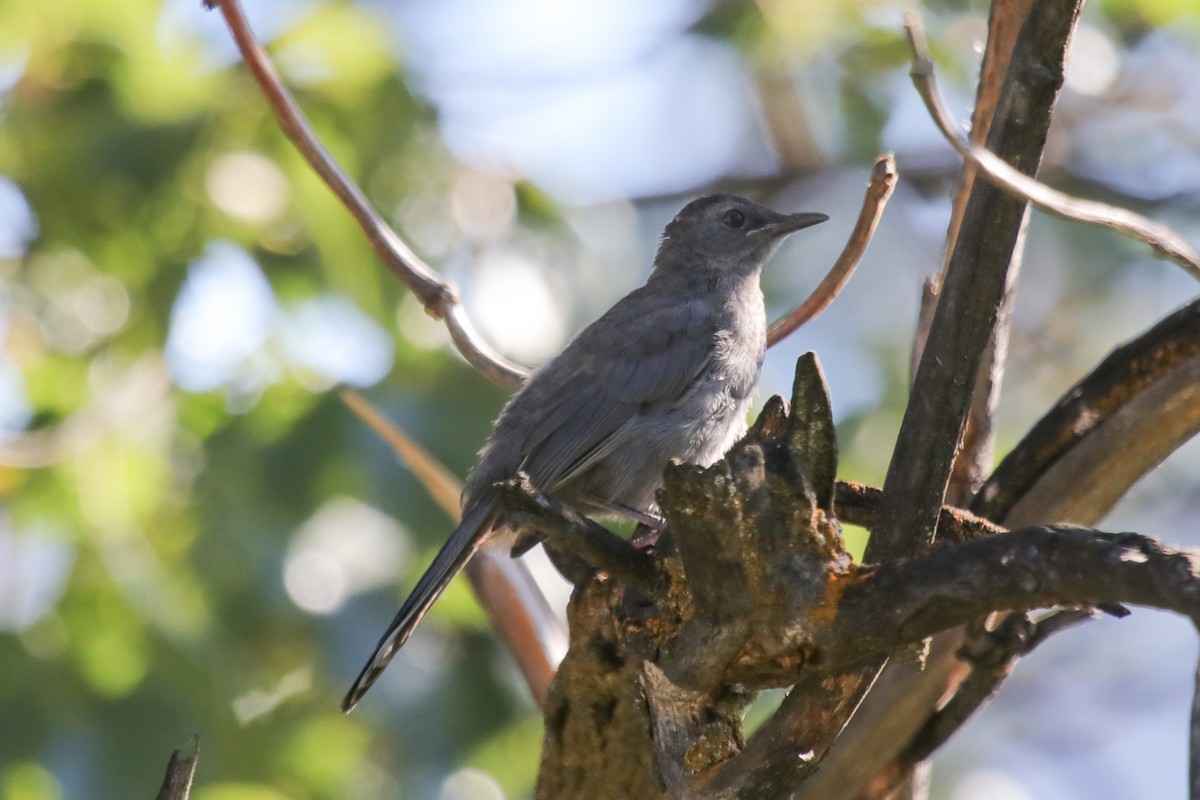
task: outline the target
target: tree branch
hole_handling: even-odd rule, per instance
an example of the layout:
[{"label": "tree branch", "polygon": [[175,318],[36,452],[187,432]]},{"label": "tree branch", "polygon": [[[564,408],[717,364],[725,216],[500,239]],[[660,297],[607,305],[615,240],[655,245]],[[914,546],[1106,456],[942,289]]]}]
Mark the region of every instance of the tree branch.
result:
[{"label": "tree branch", "polygon": [[[872,564],[913,554],[933,540],[938,516],[985,352],[994,331],[1026,205],[990,185],[975,184],[946,276],[927,345],[920,364],[885,481],[885,501],[889,510],[882,525],[873,530],[866,557]],[[989,139],[989,148],[1031,174],[1037,171],[1048,130],[1052,108],[1064,77],[1067,49],[1081,3],[1049,0],[1036,4],[1020,35]]]},{"label": "tree branch", "polygon": [[[835,610],[812,604],[801,622],[793,614],[775,615],[780,603],[752,608],[753,629],[728,664],[723,678],[730,685],[788,685],[795,681],[822,683],[836,703],[853,702],[854,695],[838,684],[847,674],[839,670],[876,653],[892,651],[934,633],[967,623],[993,610],[1022,610],[1064,604],[1134,603],[1177,612],[1200,622],[1200,555],[1168,548],[1136,533],[1113,534],[1068,526],[1027,528],[939,549],[919,558],[831,578],[838,588],[825,591],[837,597]],[[747,748],[700,773],[687,776],[685,786],[667,786],[671,796],[704,798],[738,796],[772,796],[811,769],[828,741],[810,738],[815,723],[822,734],[829,734],[823,723],[850,713],[852,707],[834,715],[828,703],[815,710],[795,690]],[[673,688],[693,686],[693,675],[679,674],[661,660],[657,664]],[[652,713],[678,715],[677,701],[670,696],[649,700]],[[704,689],[683,690],[693,719],[702,717],[694,710]],[[1026,650],[1037,644],[1046,631],[1027,631]],[[797,597],[811,598],[811,588],[801,580],[794,587]],[[1077,615],[1053,617],[1053,627],[1077,621]],[[691,624],[728,624],[696,617]],[[677,741],[669,743],[676,753],[687,750]],[[934,734],[948,733],[949,727],[933,730]],[[763,649],[778,642],[779,650]],[[794,612],[798,605],[784,602]]]},{"label": "tree branch", "polygon": [[1107,227],[1149,244],[1157,255],[1172,261],[1200,281],[1200,256],[1191,245],[1169,227],[1126,209],[1070,196],[1046,185],[1013,168],[988,150],[975,146],[961,134],[937,92],[933,66],[915,17],[910,16],[906,26],[913,54],[912,79],[940,131],[950,144],[993,184],[1047,212],[1063,218]]},{"label": "tree branch", "polygon": [[[996,610],[1023,610],[1060,605],[1102,605],[1127,602],[1176,612],[1200,622],[1200,558],[1196,553],[1174,550],[1140,534],[1106,532],[1070,526],[1033,526],[945,548],[906,562],[881,567],[858,584],[848,586],[840,602],[849,614],[840,614],[830,629],[815,638],[819,642],[828,636],[834,647],[817,649],[835,662],[856,658],[893,640],[899,645],[970,621]],[[874,634],[866,630],[872,625],[878,626]]]},{"label": "tree branch", "polygon": [[768,345],[773,346],[822,313],[833,301],[848,281],[870,241],[881,218],[884,208],[894,189],[899,176],[893,154],[885,154],[876,160],[861,210],[853,230],[841,254],[827,275],[802,304],[770,325],[768,332]]},{"label": "tree branch", "polygon": [[324,147],[253,33],[237,0],[203,0],[208,8],[219,8],[250,72],[259,86],[282,129],[301,154],[352,215],[379,258],[415,295],[430,315],[445,323],[457,348],[467,361],[491,381],[509,389],[520,387],[526,376],[526,371],[504,358],[483,340],[467,318],[456,289],[441,279],[376,212],[361,190],[342,170]]},{"label": "tree branch", "polygon": [[155,800],[188,800],[193,782],[199,754],[199,735],[193,735],[187,747],[173,751],[168,764],[162,785]]},{"label": "tree branch", "polygon": [[[971,506],[973,511],[990,519],[1011,519],[1019,504],[1031,509],[1018,519],[1065,519],[1085,525],[1095,522],[1132,482],[1200,429],[1200,401],[1196,401],[1196,370],[1200,368],[1200,300],[1195,300],[1166,317],[1144,333],[1115,349],[1093,371],[1070,389],[1009,453],[981,489]],[[1087,497],[1090,519],[1082,519],[1060,506],[1051,513],[1043,499],[1065,487],[1063,479],[1050,482],[1052,471],[1078,461],[1083,444],[1120,418],[1128,418],[1135,426],[1126,432],[1115,451],[1123,454],[1121,459],[1104,459],[1105,469],[1097,472],[1095,461],[1086,469],[1092,483],[1107,487],[1102,498],[1078,483],[1082,475],[1077,468],[1070,470],[1071,507],[1082,507],[1081,499]],[[1126,410],[1137,402],[1137,414]],[[1113,447],[1111,438],[1104,445]]]},{"label": "tree branch", "polygon": [[[502,482],[494,487],[502,506],[506,509],[505,522],[513,527],[532,533],[546,546],[559,569],[568,580],[578,584],[589,580],[595,571],[599,571],[655,600],[665,599],[669,587],[651,557],[628,542],[565,504],[536,490],[524,473],[515,478]],[[573,566],[582,565],[583,571]]]},{"label": "tree branch", "polygon": [[[855,785],[870,777],[869,761],[880,764],[915,731],[923,716],[938,705],[965,671],[954,652],[962,632],[948,631],[927,642],[923,659],[893,659],[884,669],[871,692],[848,725],[823,766],[822,780],[838,785],[847,783],[837,776],[839,765],[856,764],[862,777]],[[1028,218],[1026,213],[1010,262],[1008,279],[993,333],[982,360],[963,432],[961,447],[953,462],[945,499],[951,505],[967,505],[992,469],[995,443],[994,420],[1006,363],[1016,285],[1023,262]],[[1033,0],[993,0],[988,17],[988,30],[971,120],[970,141],[977,147],[986,145],[1017,41]],[[947,234],[942,273],[925,281],[911,372],[916,374],[932,320],[945,271],[949,268],[963,219],[975,182],[976,171],[971,162],[963,159]],[[922,800],[929,795],[919,773],[929,773],[916,762],[894,762],[864,788],[859,800]],[[945,523],[939,520],[938,537],[947,538]]]},{"label": "tree branch", "polygon": [[[1011,283],[1010,275],[1026,212],[1024,205],[977,181],[972,186],[956,239],[952,243],[944,282],[937,290],[938,300],[885,483],[885,520],[873,528],[866,559],[876,563],[918,552],[933,539],[958,448],[986,356],[995,341],[999,311]],[[927,673],[904,660],[893,663],[866,702],[867,721],[852,726],[833,749],[834,761],[821,767],[799,790],[796,797],[814,800],[839,794],[856,795],[884,766],[945,691],[944,675],[953,664],[954,645],[934,640],[929,658],[938,668]],[[1035,4],[1038,20],[1023,24],[1000,94],[988,139],[991,149],[1029,172],[1036,171],[1049,124],[1050,112],[1062,80],[1067,45],[1078,5],[1047,1]]]},{"label": "tree branch", "polygon": [[[1194,301],[1111,353],[1088,376],[1072,387],[1014,448],[976,497],[974,509],[1012,524],[1026,525],[1049,519],[1086,525],[1095,524],[1138,478],[1200,430],[1200,301]],[[937,636],[924,670],[892,676],[893,666],[880,682],[897,703],[914,704],[893,715],[894,725],[874,724],[868,736],[885,729],[890,742],[914,736],[906,750],[871,780],[873,788],[899,781],[916,760],[926,757],[994,693],[1024,652],[1019,649],[993,658],[1005,668],[987,669],[961,661],[960,654],[996,645],[990,633],[975,630]],[[950,691],[956,692],[942,711],[933,714],[918,732],[911,727]],[[862,752],[841,757],[838,763],[863,763]],[[844,743],[839,741],[830,758],[840,757]],[[813,783],[826,784],[824,767]],[[1010,617],[1004,625],[1019,625],[1018,617]],[[882,747],[866,745],[868,752],[880,752]],[[887,796],[881,788],[875,796]]]}]

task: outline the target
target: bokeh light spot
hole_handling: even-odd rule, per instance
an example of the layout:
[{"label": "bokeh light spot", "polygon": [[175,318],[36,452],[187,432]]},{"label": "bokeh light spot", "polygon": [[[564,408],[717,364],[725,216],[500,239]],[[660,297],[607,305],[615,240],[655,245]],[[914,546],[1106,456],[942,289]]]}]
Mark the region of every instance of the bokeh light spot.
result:
[{"label": "bokeh light spot", "polygon": [[353,594],[392,582],[400,572],[409,550],[407,533],[389,516],[355,499],[339,496],[327,502],[297,530],[289,546],[284,565],[284,585],[289,596],[298,607],[313,614],[329,614],[335,611]]},{"label": "bokeh light spot", "polygon": [[210,391],[230,382],[247,370],[265,380],[261,372],[266,365],[252,358],[270,334],[276,310],[275,296],[265,277],[253,259],[239,247],[229,242],[213,242],[204,255],[189,266],[188,276],[172,310],[166,352],[174,380],[185,389],[198,392]]},{"label": "bokeh light spot", "polygon": [[264,223],[277,219],[286,210],[288,189],[286,180],[277,166],[269,159],[259,153],[247,152],[238,152],[220,156],[213,161],[206,174],[205,185],[208,196],[221,210],[234,218],[253,223]]},{"label": "bokeh light spot", "polygon": [[502,249],[485,255],[473,279],[473,302],[471,312],[489,340],[503,351],[526,363],[536,363],[556,353],[561,347],[567,333],[565,313],[543,274],[536,264],[518,253]]},{"label": "bokeh light spot", "polygon": [[464,768],[450,774],[443,782],[438,795],[439,800],[504,800],[504,794],[498,783],[490,774],[474,768]]}]

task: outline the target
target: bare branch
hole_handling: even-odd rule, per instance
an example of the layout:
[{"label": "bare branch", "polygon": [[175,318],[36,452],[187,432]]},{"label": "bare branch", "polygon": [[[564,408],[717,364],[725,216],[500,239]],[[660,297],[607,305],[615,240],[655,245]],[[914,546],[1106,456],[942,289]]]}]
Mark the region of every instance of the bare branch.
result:
[{"label": "bare branch", "polygon": [[[913,554],[933,540],[939,512],[985,353],[994,335],[999,308],[1007,286],[1012,257],[1023,223],[1026,204],[987,185],[977,183],[973,190],[906,410],[885,482],[886,513],[882,525],[873,530],[865,559],[873,563]],[[1022,31],[1002,95],[999,115],[988,140],[993,150],[1031,172],[1036,171],[1044,146],[1051,111],[1064,76],[1066,54],[1081,2],[1039,2]],[[1014,104],[1020,104],[1021,113],[1007,113]]]},{"label": "bare branch", "polygon": [[170,757],[163,783],[155,800],[188,800],[193,782],[199,754],[199,735],[193,735],[187,747],[180,750],[175,750]]},{"label": "bare branch", "polygon": [[[751,687],[795,685],[786,702],[745,749],[703,770],[691,769],[685,786],[671,788],[672,797],[730,797],[735,787],[748,790],[742,796],[771,796],[768,787],[793,786],[817,764],[864,690],[857,669],[849,668],[943,630],[963,625],[993,610],[1023,610],[1056,605],[1128,602],[1174,611],[1200,621],[1200,555],[1167,548],[1137,533],[1114,534],[1068,526],[1037,526],[944,547],[910,560],[845,571],[829,560],[817,538],[811,551],[795,550],[764,566],[756,560],[763,531],[752,527],[732,530],[735,547],[746,547],[743,570],[752,565],[753,573],[731,578],[744,584],[731,612],[700,602],[709,586],[690,585],[696,601],[672,634],[644,652],[687,703],[681,712],[671,692],[659,702],[649,697],[651,714],[668,713],[679,719],[671,725],[684,733],[678,720],[702,719],[695,705],[721,696],[720,685]],[[771,518],[753,481],[737,489],[732,499],[759,519]],[[1008,642],[971,652],[982,663],[993,657],[1001,671],[1010,663]],[[705,653],[674,659],[675,641],[714,643]],[[939,720],[930,736],[948,735],[959,713],[970,711],[965,701]],[[1022,648],[1027,651],[1047,634],[1034,628],[1003,630],[1002,634],[1026,636]],[[1077,621],[1077,614],[1051,617],[1047,630]],[[816,562],[832,568],[824,574],[810,570]],[[722,474],[710,473],[718,486],[726,481]],[[674,752],[692,752],[675,741]],[[991,684],[983,680],[973,688],[986,690]],[[1022,619],[1014,616],[1009,626],[1021,626]],[[654,629],[643,620],[638,629]],[[767,544],[778,553],[778,540]]]},{"label": "bare branch", "polygon": [[[730,797],[735,788],[746,790],[738,796],[774,796],[810,772],[836,730],[825,725],[847,717],[852,708],[809,704],[815,693],[796,690],[808,685],[824,687],[826,699],[854,704],[861,688],[842,685],[847,673],[835,671],[840,664],[853,663],[874,651],[889,651],[934,632],[965,623],[991,609],[1025,609],[1067,602],[1129,601],[1177,611],[1195,621],[1200,615],[1200,578],[1196,554],[1172,550],[1136,534],[1113,534],[1068,527],[1035,527],[941,548],[925,556],[833,580],[838,588],[826,591],[838,597],[836,612],[817,604],[807,615],[776,618],[770,608],[755,607],[750,616],[757,620],[741,654],[729,661],[723,677],[733,685],[758,685],[763,679],[785,685],[800,678],[786,702],[744,749],[699,774],[676,775],[685,785],[670,787],[672,797]],[[683,690],[684,707],[671,698],[693,683],[689,675],[672,674],[671,665],[657,662],[673,689],[660,698],[648,697],[656,731],[663,731],[662,713],[675,718],[672,749],[676,754],[695,752],[677,739],[698,726],[679,723],[703,719],[703,692]],[[1001,634],[1024,636],[1021,650],[1028,651],[1047,633],[1036,626],[1023,631],[1005,630]],[[947,735],[962,707],[949,709],[932,733]],[[1047,630],[1078,621],[1078,613],[1051,616]],[[779,672],[773,678],[762,671],[763,663],[777,664]],[[1000,666],[1007,664],[1005,642],[997,647]],[[783,645],[780,651],[759,649],[772,640]],[[809,591],[802,579],[791,587],[801,595]],[[720,743],[705,741],[708,748],[721,753]],[[976,651],[972,656],[986,662],[989,653]],[[1011,626],[1022,624],[1021,618],[1013,616]],[[705,624],[698,614],[692,624]],[[794,565],[784,569],[795,576]]]},{"label": "bare branch", "polygon": [[[464,570],[481,605],[493,627],[508,645],[538,707],[544,707],[550,684],[567,647],[567,632],[524,563],[484,547],[473,557]],[[392,447],[401,463],[406,464],[433,499],[456,521],[460,516],[459,495],[462,487],[454,475],[356,391],[346,390],[340,394],[347,406]]]},{"label": "bare branch", "polygon": [[[524,474],[495,486],[498,498],[506,510],[505,521],[515,527],[524,527],[527,520],[529,532],[535,533],[547,547],[570,556],[584,569],[560,568],[572,582],[579,583],[588,579],[595,570],[603,571],[610,577],[636,589],[651,599],[661,599],[667,595],[667,583],[650,556],[565,504],[536,490]],[[555,557],[556,563],[563,564],[565,558]]]},{"label": "bare branch", "polygon": [[[1004,519],[1012,525],[1050,519],[1093,525],[1135,480],[1200,429],[1200,379],[1200,299],[1177,310],[1134,339],[1117,348],[1057,402],[997,467],[972,504],[972,510],[990,519]],[[1112,448],[1101,452],[1120,452],[1123,458],[1095,461],[1096,446]],[[1082,447],[1103,431],[1106,435],[1100,444]]]},{"label": "bare branch", "polygon": [[341,169],[322,145],[298,104],[284,84],[265,51],[254,35],[237,0],[205,0],[209,8],[219,8],[247,65],[282,129],[301,154],[352,215],[380,259],[417,297],[431,316],[444,321],[459,351],[467,361],[489,379],[506,388],[519,388],[526,376],[525,370],[507,360],[485,343],[467,319],[456,289],[440,278],[375,211],[361,190]]},{"label": "bare branch", "polygon": [[1169,227],[1126,209],[1074,197],[1051,188],[1016,170],[988,150],[973,145],[958,130],[937,91],[934,71],[917,17],[910,13],[905,18],[905,26],[913,52],[913,64],[910,74],[917,89],[941,133],[954,148],[974,165],[990,182],[1046,211],[1060,217],[1110,228],[1149,244],[1158,255],[1174,262],[1200,280],[1200,256],[1191,245]]},{"label": "bare branch", "polygon": [[[944,281],[927,287],[927,298],[937,297],[934,322],[923,322],[921,330],[932,334],[915,371],[914,387],[887,479],[890,526],[873,526],[868,559],[885,557],[918,549],[935,528],[943,536],[941,513],[934,524],[933,512],[940,503],[961,499],[956,488],[951,495],[950,477],[966,489],[978,480],[955,454],[968,420],[981,420],[991,388],[984,368],[999,342],[1003,298],[1010,293],[1012,271],[1027,213],[1025,206],[970,178],[965,169],[962,210],[952,222]],[[1050,113],[1063,72],[1067,42],[1077,10],[1072,4],[1051,0],[1031,4],[1038,18],[1030,24],[1020,1],[992,5],[984,76],[979,93],[974,135],[1020,169],[1035,172],[1049,125]],[[892,660],[822,765],[796,792],[796,800],[819,800],[834,796],[858,796],[884,766],[893,760],[940,700],[966,673],[965,665],[955,657],[962,635],[955,631],[933,637],[925,663],[918,665],[911,659]],[[976,424],[971,434],[988,438],[986,429]],[[935,305],[928,298],[922,310]]]},{"label": "bare branch", "polygon": [[[982,362],[962,438],[962,445],[953,465],[945,501],[956,506],[966,505],[985,479],[993,464],[995,438],[993,424],[1007,357],[1016,287],[1024,255],[1025,230],[1029,221],[1026,215],[1019,240],[1014,248],[1009,270],[1009,278],[997,317],[997,323]],[[985,145],[1000,98],[1013,51],[1032,0],[997,0],[991,4],[988,20],[988,34],[971,121],[970,142],[979,148]],[[975,177],[975,168],[970,161],[964,160],[948,230],[943,273],[948,269]]]},{"label": "bare branch", "polygon": [[[1200,301],[1194,301],[1111,353],[1096,369],[1070,390],[1010,453],[976,498],[976,510],[1016,526],[1054,520],[1087,525],[1096,523],[1137,479],[1200,429]],[[863,710],[881,693],[894,710],[885,726],[877,719],[864,735],[885,731],[889,742],[913,735],[912,726],[949,692],[955,693],[943,710],[933,715],[904,751],[872,780],[873,788],[900,781],[912,762],[929,754],[997,690],[1022,653],[1014,651],[1005,669],[983,669],[959,660],[958,653],[986,646],[991,634],[953,631],[935,637],[931,656],[921,673],[890,665]],[[826,768],[835,765],[843,770],[862,765],[862,753],[843,755],[841,740],[810,785],[826,786]],[[1023,615],[1013,615],[1004,625],[1025,625]],[[882,747],[858,742],[873,753]],[[942,521],[938,535],[950,532]]]},{"label": "bare branch", "polygon": [[971,664],[972,671],[947,704],[932,715],[899,761],[910,766],[929,757],[957,731],[983,703],[992,697],[1020,659],[1031,652],[1051,635],[1096,617],[1096,611],[1086,609],[1061,609],[1035,622],[1024,614],[1012,614],[1004,618],[996,630],[983,633],[978,637],[968,639],[958,656]]},{"label": "bare branch", "polygon": [[[1195,622],[1200,621],[1200,554],[1165,547],[1152,539],[1135,533],[1112,533],[1070,526],[1034,526],[939,549],[917,558],[828,579],[839,583],[835,612],[811,604],[808,621],[777,618],[774,611],[760,608],[756,626],[768,629],[768,634],[742,646],[756,654],[755,659],[736,659],[724,669],[724,680],[751,686],[790,685],[804,669],[829,672],[876,653],[887,652],[997,610],[1023,610],[1061,605],[1094,605],[1126,602],[1180,613]],[[811,588],[802,577],[789,592],[791,611],[803,606]],[[687,685],[690,676],[672,675],[668,660],[659,664],[678,685]],[[768,642],[777,643],[778,649],[764,649]],[[698,616],[691,624],[705,624]]]},{"label": "bare branch", "polygon": [[[836,516],[843,522],[870,528],[878,524],[882,507],[883,494],[881,489],[854,482],[838,481],[836,485],[835,502]],[[985,536],[1004,532],[1005,528],[963,509],[944,505],[940,512],[938,526],[940,540],[955,542],[964,542]]]},{"label": "bare branch", "polygon": [[768,346],[774,345],[788,336],[804,324],[818,316],[831,304],[850,278],[873,235],[898,178],[894,155],[885,153],[876,160],[857,222],[841,254],[827,275],[805,301],[793,311],[772,323],[768,331]]}]

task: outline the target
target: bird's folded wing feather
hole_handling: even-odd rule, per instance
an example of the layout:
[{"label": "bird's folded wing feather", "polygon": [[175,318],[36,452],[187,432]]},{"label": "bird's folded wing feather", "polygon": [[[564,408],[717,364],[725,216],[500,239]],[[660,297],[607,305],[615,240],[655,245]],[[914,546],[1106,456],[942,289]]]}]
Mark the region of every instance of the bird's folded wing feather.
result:
[{"label": "bird's folded wing feather", "polygon": [[684,397],[706,369],[712,356],[715,327],[709,314],[687,303],[653,310],[653,320],[642,316],[628,330],[647,332],[640,338],[632,336],[614,343],[611,338],[581,336],[563,353],[581,367],[568,384],[548,386],[543,421],[531,431],[522,443],[523,469],[537,486],[551,493],[607,453],[616,433],[638,415],[671,407]]}]

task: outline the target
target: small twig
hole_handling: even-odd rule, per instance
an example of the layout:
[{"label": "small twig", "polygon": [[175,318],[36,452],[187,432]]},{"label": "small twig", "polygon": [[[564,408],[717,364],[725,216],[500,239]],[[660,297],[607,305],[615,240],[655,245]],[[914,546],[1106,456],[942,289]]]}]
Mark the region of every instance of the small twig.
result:
[{"label": "small twig", "polygon": [[768,332],[768,345],[774,345],[823,312],[838,295],[849,279],[871,239],[880,220],[885,206],[895,187],[898,175],[894,156],[889,153],[879,157],[875,163],[858,220],[841,254],[826,276],[805,301],[794,310],[772,323]]},{"label": "small twig", "polygon": [[[979,515],[1016,524],[1011,517],[1015,507],[1026,502],[1051,470],[1062,464],[1089,439],[1143,397],[1150,396],[1158,386],[1177,382],[1181,389],[1195,395],[1194,375],[1200,368],[1200,300],[1195,300],[1160,320],[1156,325],[1112,351],[1095,369],[1067,391],[1010,452],[992,474],[970,506]],[[1102,470],[1089,466],[1086,481],[1079,472],[1068,476],[1072,496],[1081,497],[1100,483],[1108,483],[1108,474],[1123,472],[1131,463],[1142,468],[1127,475],[1102,504],[1091,498],[1088,520],[1065,515],[1062,506],[1048,512],[1044,505],[1022,516],[1022,521],[1040,518],[1067,519],[1078,524],[1091,524],[1147,469],[1185,441],[1200,424],[1200,407],[1190,395],[1187,400],[1168,403],[1158,397],[1138,419],[1145,423],[1145,430],[1135,430],[1114,450],[1123,456]],[[1147,443],[1165,437],[1159,446],[1147,449]],[[1148,454],[1135,460],[1130,455],[1148,450]]]},{"label": "small twig", "polygon": [[187,747],[173,752],[170,758],[161,788],[156,796],[156,800],[185,800],[189,799],[199,754],[199,736],[194,734]]},{"label": "small twig", "polygon": [[958,129],[938,93],[933,64],[929,56],[920,22],[914,13],[905,16],[905,27],[913,53],[912,80],[941,133],[953,147],[992,183],[1050,213],[1060,217],[1110,228],[1142,241],[1151,246],[1157,254],[1174,262],[1200,280],[1200,255],[1181,237],[1169,227],[1126,209],[1070,196],[1021,173],[986,149],[974,146]]},{"label": "small twig", "polygon": [[1035,622],[1024,613],[1014,613],[1005,618],[998,628],[980,637],[970,638],[959,656],[971,662],[972,670],[947,704],[932,715],[893,767],[907,768],[931,756],[995,693],[1021,657],[1027,655],[1052,634],[1093,618],[1097,615],[1091,609],[1061,609]]},{"label": "small twig", "polygon": [[466,316],[456,289],[441,279],[374,210],[361,190],[342,170],[324,147],[253,33],[237,0],[204,0],[207,7],[220,9],[246,64],[284,132],[302,155],[352,215],[382,262],[410,288],[429,314],[445,323],[458,350],[470,364],[492,381],[507,388],[518,388],[523,382],[527,373],[492,349],[477,333]]},{"label": "small twig", "polygon": [[502,482],[495,487],[506,513],[505,520],[519,525],[524,514],[537,523],[530,528],[549,546],[560,548],[582,561],[591,570],[601,570],[615,580],[631,586],[652,599],[663,597],[667,593],[664,578],[648,554],[561,502],[536,490],[523,473],[516,478]]},{"label": "small twig", "polygon": [[[471,559],[464,571],[493,628],[509,646],[533,698],[539,707],[544,707],[550,683],[567,648],[567,632],[559,617],[550,606],[527,566],[503,553],[483,548]],[[393,449],[400,461],[407,465],[432,498],[456,521],[461,517],[459,498],[461,485],[455,476],[360,394],[352,390],[344,390],[341,394],[344,403]]]},{"label": "small twig", "polygon": [[[835,495],[835,515],[843,522],[871,529],[879,523],[883,500],[882,489],[854,482],[837,481]],[[964,509],[944,505],[939,513],[938,528],[939,534],[945,541],[959,543],[970,541],[984,536],[1007,532],[1005,528]]]}]

